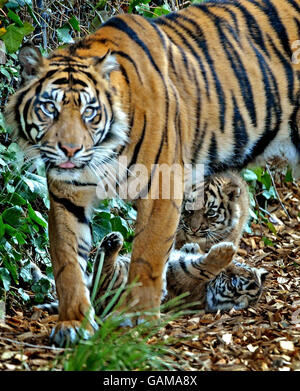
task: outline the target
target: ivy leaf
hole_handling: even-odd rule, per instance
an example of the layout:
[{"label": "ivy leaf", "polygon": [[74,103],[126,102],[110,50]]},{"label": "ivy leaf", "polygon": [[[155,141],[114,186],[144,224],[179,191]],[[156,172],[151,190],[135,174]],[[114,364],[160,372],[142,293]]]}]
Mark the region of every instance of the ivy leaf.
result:
[{"label": "ivy leaf", "polygon": [[3,221],[2,216],[0,216],[0,239],[4,236],[5,232],[5,225]]},{"label": "ivy leaf", "polygon": [[285,180],[284,180],[286,183],[291,182],[293,182],[293,178],[292,171],[293,170],[289,169],[286,174],[285,176]]},{"label": "ivy leaf", "polygon": [[34,31],[34,29],[33,25],[28,22],[24,22],[24,23],[23,27],[22,27],[18,30],[24,34],[24,35],[28,35]]},{"label": "ivy leaf", "polygon": [[21,287],[20,289],[19,287],[18,292],[23,300],[26,302],[30,300],[30,296],[26,293],[24,291]]},{"label": "ivy leaf", "polygon": [[277,234],[277,232],[274,226],[271,222],[268,222],[267,225],[271,232],[275,234]]},{"label": "ivy leaf", "polygon": [[33,30],[34,32],[34,27],[29,23],[27,22],[23,22],[21,28],[19,25],[19,27],[13,24],[7,27],[7,29],[6,33],[1,36],[1,40],[3,40],[5,44],[7,52],[9,53],[13,53],[17,51],[21,45],[23,40],[24,36],[30,34]]},{"label": "ivy leaf", "polygon": [[20,269],[20,276],[23,280],[24,282],[28,282],[32,281],[32,276],[30,263],[29,263],[25,265]]},{"label": "ivy leaf", "polygon": [[78,21],[76,17],[73,15],[69,20],[68,22],[72,27],[74,30],[79,32],[80,30],[80,26]]},{"label": "ivy leaf", "polygon": [[245,169],[243,172],[243,178],[248,182],[257,180],[258,178],[255,172],[249,169]]},{"label": "ivy leaf", "polygon": [[132,13],[132,12],[135,8],[136,7],[141,4],[147,4],[151,1],[149,0],[131,0],[129,5],[128,12],[131,13]]},{"label": "ivy leaf", "polygon": [[156,7],[154,11],[154,14],[157,16],[168,15],[171,11],[171,10],[168,4],[166,4],[168,3],[164,4],[160,7]]},{"label": "ivy leaf", "polygon": [[24,25],[22,21],[18,15],[14,12],[11,10],[9,10],[8,14],[7,12],[7,17],[8,17],[19,27],[23,27]]},{"label": "ivy leaf", "polygon": [[3,286],[6,291],[8,291],[10,287],[11,283],[11,280],[10,275],[7,269],[5,268],[0,268],[0,281],[2,281]]},{"label": "ivy leaf", "polygon": [[9,79],[11,78],[11,76],[9,72],[6,70],[8,69],[2,68],[1,67],[0,72]]},{"label": "ivy leaf", "polygon": [[4,35],[1,36],[1,38],[4,42],[8,53],[12,53],[16,52],[19,48],[21,46],[24,35],[22,31],[19,30],[21,29],[13,25],[9,25],[11,26],[8,26],[7,31]]},{"label": "ivy leaf", "polygon": [[28,204],[28,210],[30,219],[38,224],[44,228],[48,227],[47,226],[47,223],[45,219],[43,217],[40,212],[36,211],[35,212],[30,204]]},{"label": "ivy leaf", "polygon": [[56,30],[59,41],[65,43],[74,43],[74,41],[70,34],[70,30],[69,26],[64,25]]},{"label": "ivy leaf", "polygon": [[21,207],[19,206],[14,206],[10,208],[7,208],[2,214],[3,221],[10,224],[11,226],[16,227],[20,225],[20,220],[23,214],[23,211]]},{"label": "ivy leaf", "polygon": [[266,244],[264,245],[270,246],[274,246],[274,244],[271,240],[266,237],[262,237],[262,241]]}]

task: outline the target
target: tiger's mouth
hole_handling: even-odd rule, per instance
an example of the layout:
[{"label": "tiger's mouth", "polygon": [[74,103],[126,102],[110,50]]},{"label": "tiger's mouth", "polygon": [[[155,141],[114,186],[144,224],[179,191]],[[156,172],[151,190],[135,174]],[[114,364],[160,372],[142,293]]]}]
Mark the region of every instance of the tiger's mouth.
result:
[{"label": "tiger's mouth", "polygon": [[71,160],[68,160],[64,162],[57,162],[53,161],[46,163],[46,171],[50,171],[51,169],[55,169],[59,171],[69,171],[78,170],[82,169],[88,165],[88,162],[75,162]]}]

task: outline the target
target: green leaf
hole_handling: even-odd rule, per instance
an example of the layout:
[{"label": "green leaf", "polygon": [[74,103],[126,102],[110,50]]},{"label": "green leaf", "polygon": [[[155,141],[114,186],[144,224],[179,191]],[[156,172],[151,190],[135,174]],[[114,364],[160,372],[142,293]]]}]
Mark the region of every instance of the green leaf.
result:
[{"label": "green leaf", "polygon": [[74,43],[74,41],[70,34],[70,27],[65,25],[63,27],[56,29],[57,35],[60,42],[67,43]]},{"label": "green leaf", "polygon": [[269,190],[272,184],[272,180],[270,174],[267,172],[265,172],[263,176],[262,175],[260,182],[264,185],[267,190]]},{"label": "green leaf", "polygon": [[0,217],[0,239],[4,236],[5,232],[5,225],[3,221],[1,214]]},{"label": "green leaf", "polygon": [[166,3],[160,7],[156,7],[154,11],[154,14],[157,16],[168,15],[171,11],[171,10],[168,4]]},{"label": "green leaf", "polygon": [[21,221],[20,221],[23,215],[23,211],[21,207],[19,206],[14,206],[10,208],[7,208],[2,214],[3,221],[9,224],[14,227],[18,227],[20,225]]},{"label": "green leaf", "polygon": [[250,181],[254,181],[258,179],[258,178],[255,172],[249,169],[245,169],[242,174],[244,179],[246,179],[244,180],[248,182]]},{"label": "green leaf", "polygon": [[21,234],[23,233],[18,232],[15,236],[16,239],[19,245],[23,245],[27,243],[26,240],[26,238]]},{"label": "green leaf", "polygon": [[9,10],[8,14],[7,12],[7,17],[11,19],[14,23],[15,22],[18,27],[23,27],[24,25],[22,21],[18,15],[14,12],[11,10]]},{"label": "green leaf", "polygon": [[34,297],[35,302],[39,303],[43,303],[45,299],[45,295],[41,293],[37,293]]},{"label": "green leaf", "polygon": [[269,190],[264,190],[262,193],[262,194],[267,200],[273,198],[277,199],[276,198],[276,194],[273,186],[271,186]]},{"label": "green leaf", "polygon": [[12,76],[11,75],[5,68],[1,66],[0,71],[1,73],[9,79],[11,79]]},{"label": "green leaf", "polygon": [[23,280],[25,282],[31,282],[32,280],[32,276],[30,263],[23,265],[22,268],[20,270],[20,276]]},{"label": "green leaf", "polygon": [[6,291],[8,291],[10,287],[11,283],[11,280],[10,275],[7,269],[5,268],[0,268],[0,281],[2,281],[3,286]]},{"label": "green leaf", "polygon": [[8,26],[7,31],[3,36],[2,34],[1,38],[4,42],[8,53],[13,53],[17,51],[21,45],[25,34],[21,31],[22,28],[14,26],[15,25],[12,25]]},{"label": "green leaf", "polygon": [[128,12],[131,13],[132,13],[132,12],[135,8],[135,7],[140,5],[141,4],[147,4],[152,0],[131,0],[129,5]]},{"label": "green leaf", "polygon": [[48,227],[47,226],[47,222],[43,217],[40,212],[36,211],[34,211],[32,207],[28,202],[28,210],[30,219],[32,220],[44,228]]},{"label": "green leaf", "polygon": [[10,225],[9,224],[5,224],[5,232],[11,237],[15,237],[15,236],[18,232],[17,230]]},{"label": "green leaf", "polygon": [[0,159],[0,165],[3,166],[7,166],[6,162],[1,158]]},{"label": "green leaf", "polygon": [[19,287],[18,292],[23,300],[26,302],[30,300],[30,296],[26,293],[24,291],[21,287],[20,289]]},{"label": "green leaf", "polygon": [[79,32],[80,30],[80,26],[78,21],[76,17],[73,15],[69,20],[68,22],[72,27],[74,30]]},{"label": "green leaf", "polygon": [[292,183],[293,181],[293,177],[291,168],[290,170],[289,168],[285,176],[285,180],[283,180],[287,183],[290,183],[288,182]]},{"label": "green leaf", "polygon": [[254,220],[258,220],[258,217],[257,216],[251,208],[249,208],[249,211],[250,217],[254,219]]},{"label": "green leaf", "polygon": [[267,225],[271,232],[275,234],[277,234],[276,230],[274,226],[271,222],[268,222]]},{"label": "green leaf", "polygon": [[27,202],[23,197],[16,193],[13,193],[8,199],[7,201],[11,204],[16,205],[22,206],[26,204]]},{"label": "green leaf", "polygon": [[38,175],[32,173],[26,172],[25,175],[27,176],[22,176],[22,179],[27,185],[32,192],[38,194],[42,197],[46,196],[47,194],[47,190],[46,179]]},{"label": "green leaf", "polygon": [[128,236],[129,232],[129,228],[127,223],[126,220],[125,220],[119,216],[117,216],[112,219],[111,220],[112,230],[120,232],[123,236],[125,238]]},{"label": "green leaf", "polygon": [[264,245],[270,246],[274,246],[274,244],[271,240],[266,237],[262,237],[262,241],[266,244]]},{"label": "green leaf", "polygon": [[33,25],[28,22],[24,22],[24,26],[21,28],[20,29],[20,33],[21,31],[24,35],[28,35],[34,31],[34,29]]}]

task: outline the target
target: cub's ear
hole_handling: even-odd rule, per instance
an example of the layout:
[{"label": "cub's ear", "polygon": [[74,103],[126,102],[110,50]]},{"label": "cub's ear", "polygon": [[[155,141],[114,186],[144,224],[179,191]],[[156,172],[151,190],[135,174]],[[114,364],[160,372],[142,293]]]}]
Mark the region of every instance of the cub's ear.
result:
[{"label": "cub's ear", "polygon": [[43,58],[41,53],[38,48],[37,48],[33,45],[29,43],[22,46],[22,47],[19,52],[19,60],[22,67],[22,76],[23,82],[28,81],[34,78],[38,72],[43,63]]},{"label": "cub's ear", "polygon": [[264,283],[266,279],[266,278],[268,275],[269,274],[268,271],[262,268],[259,268],[257,271],[257,273],[260,278],[262,283]]},{"label": "cub's ear", "polygon": [[119,70],[119,64],[115,56],[116,55],[111,54],[111,53],[110,49],[104,56],[100,57],[93,57],[93,62],[92,64],[96,69],[102,76],[103,78],[108,79],[109,79],[110,73],[115,70]]},{"label": "cub's ear", "polygon": [[241,190],[239,186],[236,184],[230,181],[224,185],[224,190],[225,192],[228,196],[230,201],[232,201],[235,199],[239,198],[241,194]]}]

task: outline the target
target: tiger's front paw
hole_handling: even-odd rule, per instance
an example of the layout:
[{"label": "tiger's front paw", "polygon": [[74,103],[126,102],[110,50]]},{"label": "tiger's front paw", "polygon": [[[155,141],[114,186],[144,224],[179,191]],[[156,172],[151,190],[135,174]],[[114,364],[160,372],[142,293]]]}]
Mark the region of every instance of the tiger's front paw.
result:
[{"label": "tiger's front paw", "polygon": [[185,245],[181,247],[180,251],[184,252],[188,254],[199,254],[200,252],[200,247],[198,243],[186,243]]},{"label": "tiger's front paw", "polygon": [[237,249],[235,245],[231,242],[220,242],[220,243],[213,245],[210,250],[208,254],[209,257],[214,259],[215,263],[220,266],[224,267],[228,265],[232,260],[234,255],[235,254]]},{"label": "tiger's front paw", "polygon": [[97,324],[94,320],[90,323],[83,321],[83,322],[76,320],[69,321],[60,321],[52,330],[50,336],[50,343],[54,343],[56,345],[61,347],[71,345],[78,343],[81,339],[85,340],[90,338],[98,328]]},{"label": "tiger's front paw", "polygon": [[107,257],[108,256],[115,253],[120,251],[123,245],[123,237],[121,233],[117,232],[112,232],[104,237],[101,243],[100,248],[100,249],[104,250],[104,251]]}]

